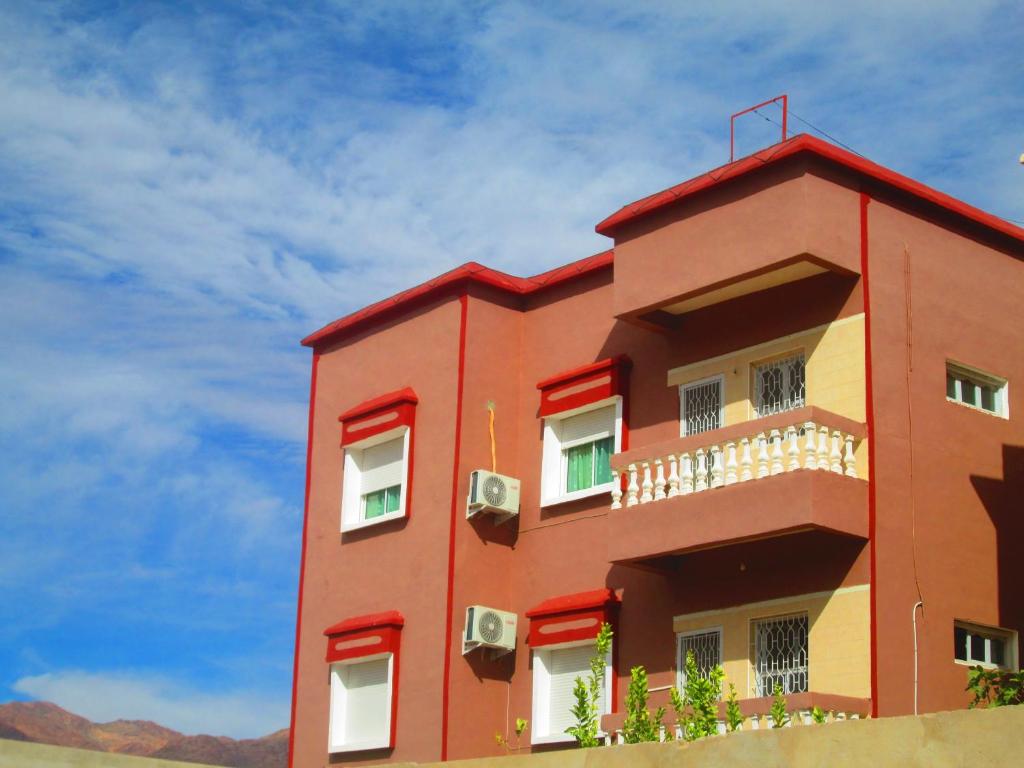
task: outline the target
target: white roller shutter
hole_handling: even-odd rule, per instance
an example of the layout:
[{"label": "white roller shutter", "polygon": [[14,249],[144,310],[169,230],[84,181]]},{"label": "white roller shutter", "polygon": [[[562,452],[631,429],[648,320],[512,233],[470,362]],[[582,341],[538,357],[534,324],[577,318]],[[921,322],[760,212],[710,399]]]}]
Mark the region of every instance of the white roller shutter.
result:
[{"label": "white roller shutter", "polygon": [[389,659],[385,658],[372,661],[345,665],[342,674],[345,690],[344,738],[346,743],[379,742],[388,739],[388,681]]},{"label": "white roller shutter", "polygon": [[361,495],[393,486],[402,484],[403,478],[403,467],[404,437],[399,437],[383,443],[363,449],[360,462],[361,484]]},{"label": "white roller shutter", "polygon": [[594,644],[574,647],[551,650],[548,668],[550,672],[549,727],[548,733],[552,735],[561,735],[566,728],[575,724],[575,719],[570,711],[576,702],[573,693],[576,678],[580,676],[585,682],[589,679],[590,669],[590,660],[594,654]]},{"label": "white roller shutter", "polygon": [[615,435],[615,406],[611,405],[562,419],[560,427],[561,431],[560,440],[563,448],[568,447],[573,443],[598,439]]}]

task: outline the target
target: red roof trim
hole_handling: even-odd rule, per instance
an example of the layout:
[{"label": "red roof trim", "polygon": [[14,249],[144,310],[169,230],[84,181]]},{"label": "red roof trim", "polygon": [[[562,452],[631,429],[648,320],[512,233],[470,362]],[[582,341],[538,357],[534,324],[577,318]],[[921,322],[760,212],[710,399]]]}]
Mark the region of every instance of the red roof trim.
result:
[{"label": "red roof trim", "polygon": [[546,600],[527,611],[525,615],[530,619],[548,615],[579,611],[601,607],[611,603],[620,602],[614,591],[608,588],[561,596]]},{"label": "red roof trim", "polygon": [[394,610],[348,618],[325,629],[323,633],[326,636],[333,636],[371,628],[389,626],[400,627],[404,626],[404,618],[400,612]]},{"label": "red roof trim", "polygon": [[625,353],[616,356],[570,370],[545,379],[537,384],[537,389],[542,390],[565,384],[575,379],[591,374],[610,369],[617,366],[631,368],[633,362]]},{"label": "red roof trim", "polygon": [[801,152],[810,152],[932,203],[946,210],[1016,239],[1024,242],[1024,229],[887,168],[807,134],[800,134],[794,137],[749,156],[627,205],[598,224],[595,229],[598,233],[612,237],[619,226],[661,209],[694,194]]},{"label": "red roof trim", "polygon": [[301,343],[306,346],[315,347],[336,339],[345,333],[390,312],[399,310],[421,299],[442,293],[446,290],[466,282],[476,282],[514,295],[525,296],[613,265],[613,250],[608,250],[532,277],[518,277],[488,268],[476,262],[470,262],[431,280],[376,303],[333,322],[304,338]]},{"label": "red roof trim", "polygon": [[343,422],[407,402],[414,405],[418,403],[418,397],[413,389],[407,387],[400,390],[392,392],[373,398],[355,406],[344,412],[338,418],[338,422]]}]

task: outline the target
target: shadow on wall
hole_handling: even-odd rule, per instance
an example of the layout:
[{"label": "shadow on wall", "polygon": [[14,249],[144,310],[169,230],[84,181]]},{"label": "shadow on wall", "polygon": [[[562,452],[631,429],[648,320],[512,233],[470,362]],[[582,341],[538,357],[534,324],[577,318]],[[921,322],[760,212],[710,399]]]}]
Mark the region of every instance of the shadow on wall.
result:
[{"label": "shadow on wall", "polygon": [[970,479],[995,528],[997,541],[997,564],[1000,626],[1024,632],[1024,593],[1021,589],[1021,546],[1024,541],[1024,446],[1003,444],[1003,479],[982,477],[972,475]]}]

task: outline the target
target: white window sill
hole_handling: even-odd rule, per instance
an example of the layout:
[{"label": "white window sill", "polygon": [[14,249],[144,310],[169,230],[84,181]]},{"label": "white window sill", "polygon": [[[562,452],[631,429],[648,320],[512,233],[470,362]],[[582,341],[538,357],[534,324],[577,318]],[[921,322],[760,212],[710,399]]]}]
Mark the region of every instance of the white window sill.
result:
[{"label": "white window sill", "polygon": [[987,670],[992,670],[1011,671],[1010,666],[999,665],[988,662],[980,661],[967,661],[959,659],[954,659],[954,663],[958,665],[970,667],[979,666]]},{"label": "white window sill", "polygon": [[534,736],[531,740],[531,745],[566,744],[575,743],[575,738],[569,734],[559,734],[555,735]]},{"label": "white window sill", "polygon": [[946,398],[947,402],[973,411],[985,414],[989,416],[1007,420],[1008,416],[1002,413],[990,411],[975,405],[951,398],[947,396]]},{"label": "white window sill", "polygon": [[399,511],[366,520],[342,523],[341,532],[344,533],[370,527],[406,517],[403,509]]},{"label": "white window sill", "polygon": [[609,496],[614,486],[614,483],[606,483],[601,485],[586,489],[572,492],[549,498],[542,499],[541,504],[542,508],[554,506],[582,499],[604,494]]},{"label": "white window sill", "polygon": [[363,741],[340,745],[332,745],[329,749],[330,754],[372,750],[377,749],[383,749],[391,747],[390,739],[379,739],[377,740]]}]

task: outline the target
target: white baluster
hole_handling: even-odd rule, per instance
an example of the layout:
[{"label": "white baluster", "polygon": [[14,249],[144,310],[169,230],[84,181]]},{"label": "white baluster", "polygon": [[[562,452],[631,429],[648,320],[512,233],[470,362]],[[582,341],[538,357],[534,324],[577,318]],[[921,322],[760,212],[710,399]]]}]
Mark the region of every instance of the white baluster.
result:
[{"label": "white baluster", "polygon": [[681,491],[681,495],[687,495],[693,493],[694,479],[693,459],[688,452],[681,455],[682,469],[681,482],[682,486]]},{"label": "white baluster", "polygon": [[710,481],[710,487],[715,488],[720,487],[724,485],[724,472],[722,451],[719,445],[711,446]]},{"label": "white baluster", "polygon": [[646,461],[642,463],[643,474],[642,491],[640,498],[640,504],[649,503],[654,499],[652,494],[653,484],[651,477],[651,472],[650,463]]},{"label": "white baluster", "polygon": [[830,458],[830,468],[833,473],[843,474],[842,459],[842,454],[840,449],[842,436],[838,430],[834,430],[832,434]]},{"label": "white baluster", "polygon": [[854,478],[858,478],[856,467],[856,459],[853,448],[853,436],[848,433],[845,437],[845,452],[844,456],[845,470],[845,475]]},{"label": "white baluster", "polygon": [[795,426],[788,426],[785,435],[788,446],[786,452],[789,457],[788,463],[786,467],[787,471],[793,471],[800,468],[799,451],[800,453],[797,431]]},{"label": "white baluster", "polygon": [[655,479],[655,485],[654,500],[660,500],[666,498],[665,488],[666,482],[663,463],[661,459],[655,459],[656,474]]},{"label": "white baluster", "polygon": [[738,480],[738,470],[736,446],[735,442],[728,442],[726,446],[727,457],[725,475],[725,485],[735,484]]},{"label": "white baluster", "polygon": [[828,428],[825,426],[820,426],[818,434],[817,457],[817,467],[821,470],[826,470],[830,469],[828,443]]},{"label": "white baluster", "polygon": [[750,448],[750,442],[748,438],[741,439],[741,470],[739,480],[743,482],[750,480],[753,476],[752,467],[753,463]]},{"label": "white baluster", "polygon": [[758,457],[757,478],[763,478],[769,476],[769,456],[767,448],[767,440],[764,432],[757,434],[756,439],[758,446]]},{"label": "white baluster", "polygon": [[628,464],[629,482],[627,486],[627,508],[639,504],[638,499],[639,487],[637,483],[637,469],[635,464]]},{"label": "white baluster", "polygon": [[671,498],[679,495],[680,478],[678,472],[678,461],[675,454],[669,455],[669,464],[670,470],[669,472],[667,497]]},{"label": "white baluster", "polygon": [[697,462],[694,491],[697,492],[708,489],[708,481],[707,459],[704,449],[698,449],[696,453],[696,462]]},{"label": "white baluster", "polygon": [[612,469],[612,485],[611,494],[612,498],[611,509],[622,509],[621,498],[623,494],[622,489],[620,473],[616,470]]},{"label": "white baluster", "polygon": [[816,428],[813,422],[809,421],[804,424],[805,436],[805,447],[804,468],[813,470],[817,468],[815,445]]},{"label": "white baluster", "polygon": [[770,474],[774,476],[783,472],[784,468],[783,462],[784,456],[782,449],[782,437],[779,429],[773,429],[770,433],[770,438],[772,446],[771,455],[771,463]]}]

